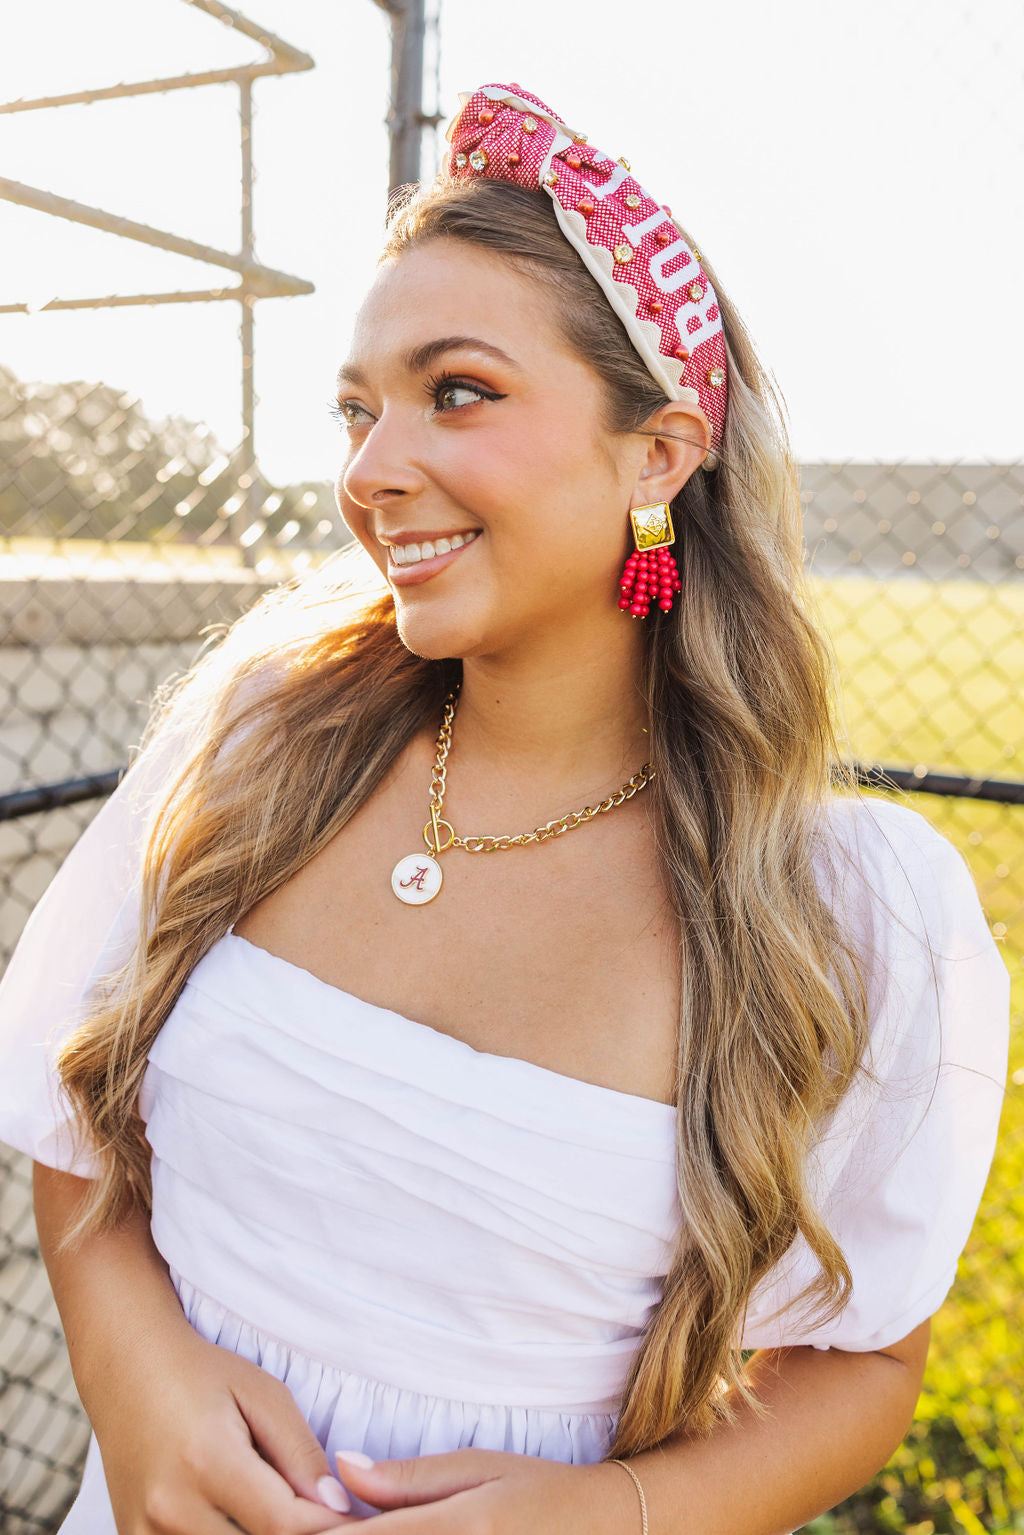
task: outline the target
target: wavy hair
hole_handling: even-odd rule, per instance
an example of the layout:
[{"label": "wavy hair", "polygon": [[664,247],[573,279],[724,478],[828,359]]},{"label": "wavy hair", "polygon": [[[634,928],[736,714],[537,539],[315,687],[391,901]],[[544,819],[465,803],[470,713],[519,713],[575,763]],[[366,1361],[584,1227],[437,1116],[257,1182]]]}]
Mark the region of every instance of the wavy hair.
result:
[{"label": "wavy hair", "polygon": [[[663,1291],[633,1355],[609,1455],[633,1455],[679,1430],[703,1435],[744,1401],[764,1412],[745,1380],[739,1338],[752,1291],[802,1235],[820,1270],[802,1295],[826,1321],[841,1312],[853,1286],[846,1258],[815,1209],[804,1172],[811,1143],[865,1064],[870,1019],[863,958],[815,881],[829,797],[858,794],[854,775],[840,767],[832,715],[834,659],[813,614],[804,572],[798,477],[778,397],[721,282],[705,259],[721,307],[730,398],[716,467],[692,474],[672,505],[683,591],[673,611],[653,610],[645,626],[641,684],[650,713],[651,756],[659,771],[649,792],[659,851],[678,921],[682,979],[677,1052],[678,1189],[685,1216]],[[321,852],[377,787],[416,731],[437,719],[461,663],[416,657],[399,641],[390,593],[359,581],[357,559],[344,552],[315,574],[277,587],[214,641],[188,672],[156,693],[143,747],[168,730],[184,739],[174,776],[160,788],[142,865],[140,931],[134,954],[93,993],[89,1013],[59,1055],[63,1084],[82,1130],[99,1150],[100,1170],[78,1231],[114,1224],[133,1202],[150,1204],[149,1153],[137,1101],[149,1050],[191,971],[237,919]],[[392,205],[382,260],[395,260],[427,240],[456,240],[483,248],[544,283],[567,340],[603,379],[611,431],[640,432],[663,399],[606,300],[558,227],[546,195],[482,178],[455,184],[442,176]]]}]

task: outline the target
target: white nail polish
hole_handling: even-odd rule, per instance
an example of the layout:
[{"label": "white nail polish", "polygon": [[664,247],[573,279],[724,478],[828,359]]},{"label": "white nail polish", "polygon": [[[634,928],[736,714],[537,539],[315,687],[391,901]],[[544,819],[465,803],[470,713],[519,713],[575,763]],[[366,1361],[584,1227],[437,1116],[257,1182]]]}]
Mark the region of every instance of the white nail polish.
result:
[{"label": "white nail polish", "polygon": [[331,1476],[325,1475],[317,1481],[317,1490],[321,1503],[332,1510],[342,1513],[348,1513],[351,1508],[351,1501],[344,1487]]},{"label": "white nail polish", "polygon": [[362,1452],[354,1451],[337,1451],[336,1458],[341,1461],[363,1469],[371,1469],[374,1465],[374,1461]]}]

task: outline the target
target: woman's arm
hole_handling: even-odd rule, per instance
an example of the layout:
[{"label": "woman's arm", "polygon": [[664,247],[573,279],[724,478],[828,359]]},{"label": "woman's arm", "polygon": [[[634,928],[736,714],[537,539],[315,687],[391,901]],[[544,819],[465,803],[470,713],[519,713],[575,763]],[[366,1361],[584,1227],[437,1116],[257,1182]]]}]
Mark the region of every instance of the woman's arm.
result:
[{"label": "woman's arm", "polygon": [[68,1251],[59,1242],[78,1212],[86,1186],[84,1180],[35,1163],[35,1204],[40,1243],[66,1336],[75,1381],[98,1442],[120,1535],[228,1534],[230,1517],[250,1535],[308,1535],[349,1522],[320,1503],[317,1480],[331,1475],[324,1453],[283,1384],[251,1363],[200,1338],[185,1318],[166,1268],[153,1243],[146,1216],[138,1211],[113,1232],[88,1236]]},{"label": "woman's arm", "polygon": [[[772,1415],[763,1421],[738,1403],[736,1421],[699,1440],[679,1434],[628,1460],[645,1490],[649,1535],[787,1535],[861,1488],[887,1461],[908,1430],[921,1387],[930,1333],[928,1320],[898,1343],[880,1352],[821,1351],[808,1346],[756,1353],[747,1364],[748,1379]],[[339,1468],[351,1490],[375,1507],[403,1511],[379,1522],[380,1535],[400,1529],[408,1535],[458,1535],[482,1529],[498,1535],[628,1535],[639,1535],[641,1520],[637,1490],[622,1467],[608,1462],[587,1466],[567,1466],[519,1455],[465,1450],[378,1464],[370,1469],[347,1463]]]},{"label": "woman's arm", "polygon": [[[759,1398],[771,1408],[772,1416],[762,1422],[740,1408],[735,1426],[720,1428],[704,1441],[673,1435],[657,1448],[630,1459],[647,1497],[650,1535],[684,1535],[689,1528],[701,1535],[779,1535],[799,1528],[864,1486],[890,1458],[910,1428],[921,1387],[930,1338],[930,1321],[926,1321],[899,1342],[878,1352],[821,1351],[808,1346],[755,1353],[746,1370]],[[606,1466],[604,1472],[627,1477],[619,1466]]]}]

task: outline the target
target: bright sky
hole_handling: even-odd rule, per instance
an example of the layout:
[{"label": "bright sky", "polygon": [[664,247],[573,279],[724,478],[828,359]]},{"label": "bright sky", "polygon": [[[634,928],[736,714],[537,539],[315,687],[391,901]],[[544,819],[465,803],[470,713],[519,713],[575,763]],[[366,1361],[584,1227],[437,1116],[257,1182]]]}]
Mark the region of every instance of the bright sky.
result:
[{"label": "bright sky", "polygon": [[[549,0],[441,0],[441,110],[451,116],[459,92],[490,80],[519,81],[610,153],[629,157],[640,180],[672,205],[712,261],[787,401],[794,446],[802,459],[1018,460],[1024,453],[1024,285],[1019,278],[1024,212],[1022,85],[1024,10],[1018,0],[860,0],[856,7],[813,0],[720,0],[700,8],[669,0],[554,7]],[[371,277],[386,193],[387,19],[370,0],[243,0],[240,9],[314,56],[315,71],[257,82],[255,223],[259,259],[315,282],[316,294],[257,306],[257,438],[264,471],[273,482],[332,477],[341,448],[325,407],[357,302]],[[239,249],[237,88],[222,85],[141,98],[0,117],[0,166],[4,175],[227,249]],[[0,359],[25,378],[102,380],[140,394],[149,412],[206,421],[226,447],[241,430],[237,305],[228,303],[0,317]],[[180,0],[52,0],[7,11],[0,62],[0,101],[222,66],[258,57],[259,48]],[[224,272],[0,201],[0,302],[222,285]]]}]

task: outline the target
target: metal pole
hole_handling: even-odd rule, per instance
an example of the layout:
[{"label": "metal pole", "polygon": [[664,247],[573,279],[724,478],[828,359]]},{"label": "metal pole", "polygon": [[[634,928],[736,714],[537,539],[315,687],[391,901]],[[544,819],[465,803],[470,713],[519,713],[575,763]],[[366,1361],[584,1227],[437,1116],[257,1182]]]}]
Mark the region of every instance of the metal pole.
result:
[{"label": "metal pole", "polygon": [[162,249],[176,252],[210,264],[221,266],[243,277],[255,295],[268,297],[312,293],[314,289],[311,283],[264,266],[237,253],[223,252],[218,249],[34,187],[0,176],[0,199],[38,210]]},{"label": "metal pole", "polygon": [[423,75],[425,12],[424,0],[376,0],[377,5],[390,15],[392,28],[391,99],[388,121],[390,141],[389,197],[402,185],[419,182],[421,174],[423,115]]},{"label": "metal pole", "polygon": [[[232,531],[236,542],[254,525],[256,518],[256,454],[255,431],[254,330],[254,299],[243,276],[241,287],[241,318],[240,333],[242,357],[242,411],[243,427],[238,488],[242,493],[242,505],[234,514]],[[252,261],[254,253],[253,223],[252,100],[252,80],[246,78],[239,81],[241,137],[241,243],[243,260]],[[241,544],[244,563],[255,563],[252,545]]]}]

